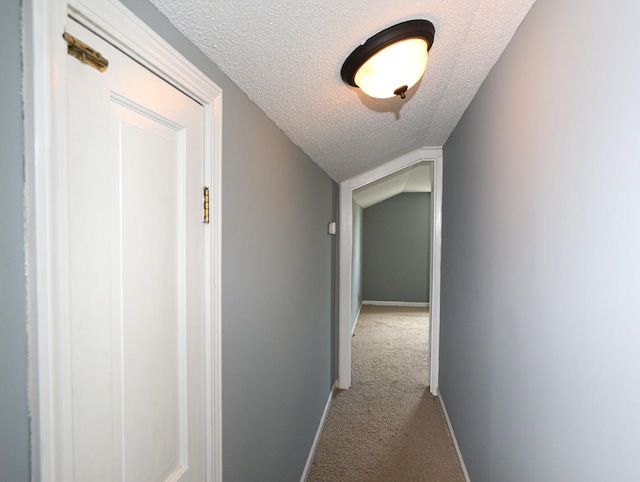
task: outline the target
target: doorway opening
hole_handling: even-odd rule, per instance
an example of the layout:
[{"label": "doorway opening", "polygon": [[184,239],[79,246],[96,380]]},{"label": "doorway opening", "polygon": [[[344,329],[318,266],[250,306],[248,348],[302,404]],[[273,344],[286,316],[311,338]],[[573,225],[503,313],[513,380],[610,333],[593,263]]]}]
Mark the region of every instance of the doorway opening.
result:
[{"label": "doorway opening", "polygon": [[[419,162],[353,191],[352,214],[353,223],[352,238],[352,318],[354,335],[361,318],[369,320],[374,313],[384,314],[398,326],[415,331],[408,346],[415,346],[416,350],[411,353],[400,352],[399,355],[413,362],[420,358],[425,364],[419,365],[420,379],[429,384],[428,346],[428,314],[431,273],[429,268],[431,247],[431,212],[432,162]],[[416,326],[403,322],[416,317]],[[385,338],[389,340],[397,340],[394,335]],[[357,371],[357,362],[354,361],[353,371]],[[354,350],[353,357],[358,358]],[[380,327],[387,327],[385,322]]]},{"label": "doorway opening", "polygon": [[[407,177],[411,171],[421,172],[423,176],[428,172],[431,186],[431,224],[429,264],[425,276],[429,281],[427,298],[430,310],[430,331],[429,335],[430,353],[430,390],[433,395],[438,393],[439,347],[441,215],[442,185],[442,148],[424,148],[417,150],[370,171],[342,182],[340,186],[340,250],[339,295],[338,388],[345,389],[351,387],[351,336],[357,308],[360,300],[354,301],[352,296],[354,280],[352,269],[352,260],[354,245],[354,231],[353,227],[354,211],[354,196],[365,204],[385,196],[394,191],[401,192],[409,182]],[[417,174],[412,182],[424,184],[426,180]],[[414,186],[406,190],[418,189]],[[356,210],[355,217],[360,214]],[[401,184],[403,189],[398,190]]]}]

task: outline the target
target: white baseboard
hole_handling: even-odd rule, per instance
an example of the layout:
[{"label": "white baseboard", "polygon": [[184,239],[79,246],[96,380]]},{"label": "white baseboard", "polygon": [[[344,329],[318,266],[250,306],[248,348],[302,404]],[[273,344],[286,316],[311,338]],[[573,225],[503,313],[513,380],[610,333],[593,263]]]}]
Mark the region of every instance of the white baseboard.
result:
[{"label": "white baseboard", "polygon": [[461,466],[466,482],[470,482],[470,478],[465,464],[462,455],[449,417],[443,399],[439,390],[438,391],[438,398],[442,407],[450,434]]},{"label": "white baseboard", "polygon": [[416,307],[429,307],[429,302],[420,302],[388,301],[380,301],[362,300],[362,304],[370,305],[385,306],[393,306]]},{"label": "white baseboard", "polygon": [[307,478],[317,447],[331,404],[336,386],[336,382],[334,382],[331,390],[318,428],[306,463],[300,480],[301,482],[305,482]]},{"label": "white baseboard", "polygon": [[353,337],[353,335],[355,331],[359,317],[363,303],[361,303],[358,309],[358,311],[354,322],[353,323],[351,333]]}]

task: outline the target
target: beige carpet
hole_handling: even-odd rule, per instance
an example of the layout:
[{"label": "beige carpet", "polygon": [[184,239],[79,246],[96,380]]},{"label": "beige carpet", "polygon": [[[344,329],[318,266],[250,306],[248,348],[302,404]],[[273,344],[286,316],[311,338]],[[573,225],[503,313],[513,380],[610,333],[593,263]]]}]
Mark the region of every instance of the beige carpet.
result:
[{"label": "beige carpet", "polygon": [[456,482],[464,479],[439,401],[428,392],[428,337],[429,321],[427,308],[384,307],[364,305],[361,312],[352,345],[352,389],[336,391],[307,481],[368,481],[411,481]]}]

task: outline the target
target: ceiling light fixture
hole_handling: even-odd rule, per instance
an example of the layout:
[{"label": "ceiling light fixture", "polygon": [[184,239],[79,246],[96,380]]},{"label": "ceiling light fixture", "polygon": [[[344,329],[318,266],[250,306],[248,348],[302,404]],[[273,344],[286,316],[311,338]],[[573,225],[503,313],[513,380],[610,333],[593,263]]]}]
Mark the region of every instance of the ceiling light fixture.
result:
[{"label": "ceiling light fixture", "polygon": [[382,31],[370,38],[351,53],[344,63],[341,70],[341,76],[344,82],[352,86],[361,88],[367,95],[377,98],[390,98],[397,95],[404,99],[406,95],[406,91],[418,82],[423,75],[427,65],[428,52],[434,41],[435,29],[432,23],[427,20],[410,20],[393,26]]}]

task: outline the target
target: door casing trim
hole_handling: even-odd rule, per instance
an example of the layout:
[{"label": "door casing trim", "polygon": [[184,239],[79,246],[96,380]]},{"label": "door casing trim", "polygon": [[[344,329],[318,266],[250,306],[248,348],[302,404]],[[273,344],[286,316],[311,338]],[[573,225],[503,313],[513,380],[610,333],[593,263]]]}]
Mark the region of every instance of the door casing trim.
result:
[{"label": "door casing trim", "polygon": [[212,268],[205,282],[205,291],[212,294],[204,314],[210,321],[206,338],[207,402],[207,481],[222,481],[221,356],[221,207],[222,90],[117,0],[26,0],[23,4],[23,75],[25,126],[25,223],[27,291],[27,328],[29,336],[29,394],[31,422],[31,480],[36,481],[72,480],[73,474],[70,387],[71,367],[64,354],[70,352],[69,301],[67,190],[67,143],[66,44],[62,37],[68,17],[74,18],[175,87],[204,106],[205,118],[205,181],[210,187],[210,227],[205,237],[205,263]]}]

